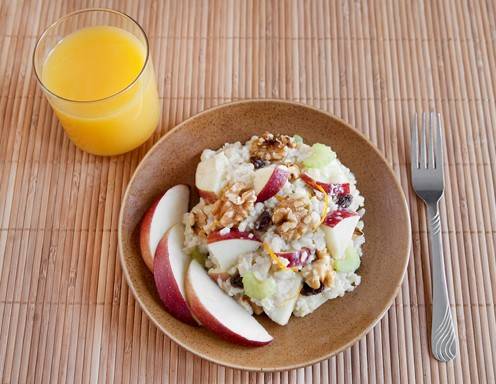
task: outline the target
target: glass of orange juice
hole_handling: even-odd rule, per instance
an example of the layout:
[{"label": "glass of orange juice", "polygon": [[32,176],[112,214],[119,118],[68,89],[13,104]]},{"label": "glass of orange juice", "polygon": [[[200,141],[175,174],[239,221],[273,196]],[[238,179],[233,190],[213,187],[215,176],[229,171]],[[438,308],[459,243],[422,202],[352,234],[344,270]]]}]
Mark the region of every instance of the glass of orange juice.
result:
[{"label": "glass of orange juice", "polygon": [[105,9],[89,9],[72,13],[58,20],[44,32],[37,43],[34,53],[33,60],[36,75],[48,100],[69,137],[79,148],[92,154],[109,156],[124,153],[137,147],[147,140],[158,125],[160,114],[160,107],[154,70],[150,58],[147,36],[139,24],[130,17],[117,11]]}]

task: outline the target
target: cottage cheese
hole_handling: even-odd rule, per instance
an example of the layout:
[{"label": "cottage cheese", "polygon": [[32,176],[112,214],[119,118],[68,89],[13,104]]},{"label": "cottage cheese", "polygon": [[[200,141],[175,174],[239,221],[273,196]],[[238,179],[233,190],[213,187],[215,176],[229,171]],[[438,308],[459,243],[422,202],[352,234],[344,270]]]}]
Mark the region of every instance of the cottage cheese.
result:
[{"label": "cottage cheese", "polygon": [[[324,224],[320,225],[323,218],[335,211],[343,209],[361,215],[349,247],[353,247],[358,257],[362,257],[362,246],[365,240],[363,229],[364,199],[357,188],[357,182],[352,172],[336,158],[318,167],[308,167],[304,161],[312,156],[314,148],[304,143],[298,138],[288,138],[290,144],[285,148],[283,158],[266,160],[254,160],[254,147],[262,138],[255,136],[243,144],[239,142],[226,144],[218,150],[205,149],[200,157],[202,162],[219,155],[225,156],[227,164],[218,181],[224,190],[236,183],[242,183],[247,191],[253,190],[260,162],[265,166],[296,167],[301,175],[288,178],[275,195],[264,201],[252,202],[247,209],[246,215],[238,224],[219,227],[219,217],[215,214],[219,202],[201,199],[192,212],[185,214],[185,251],[190,252],[195,248],[207,257],[206,268],[225,292],[236,299],[250,314],[254,310],[262,311],[279,324],[286,324],[291,313],[299,317],[309,315],[328,300],[333,299],[353,290],[360,284],[360,277],[356,271],[349,272],[335,271],[333,265],[336,255],[331,255],[332,261],[329,268],[332,275],[332,284],[326,287],[322,281],[320,289],[309,289],[304,272],[316,265],[318,252],[328,252]],[[222,237],[234,235],[239,232],[250,233],[264,244],[255,251],[239,254],[230,268],[225,271],[220,270],[215,255],[211,254],[207,238],[215,231]],[[264,214],[272,219],[282,200],[300,198],[306,202],[307,221],[311,224],[311,228],[295,238],[289,238],[281,233],[281,229],[271,221],[265,228],[260,228],[258,224]],[[304,173],[316,181],[348,186],[348,196],[327,194],[327,205],[325,194],[310,185],[300,177]],[[247,294],[246,275],[251,273],[262,286],[270,287],[270,292],[264,297],[251,297]],[[309,256],[303,261],[299,260],[293,267],[289,260],[279,255],[276,262],[266,249],[275,253],[308,251]],[[194,214],[194,210],[200,210],[206,215],[203,219]],[[222,191],[215,198],[222,199]],[[217,177],[214,173],[208,177]]]}]

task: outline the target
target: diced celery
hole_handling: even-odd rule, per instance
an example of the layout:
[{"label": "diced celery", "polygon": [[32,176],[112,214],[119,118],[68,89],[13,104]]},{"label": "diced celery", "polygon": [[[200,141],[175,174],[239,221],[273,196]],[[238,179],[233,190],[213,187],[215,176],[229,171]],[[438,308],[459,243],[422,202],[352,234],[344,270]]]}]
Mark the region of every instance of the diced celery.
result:
[{"label": "diced celery", "polygon": [[355,272],[359,268],[361,260],[356,249],[351,245],[345,250],[344,259],[338,259],[334,261],[334,267],[336,271],[341,272]]},{"label": "diced celery", "polygon": [[243,277],[242,280],[245,292],[245,294],[251,298],[259,300],[272,296],[275,292],[276,286],[275,281],[271,278],[266,279],[262,280],[257,279],[255,275],[251,272],[246,272]]},{"label": "diced celery", "polygon": [[327,146],[323,144],[317,143],[312,145],[312,152],[307,158],[303,160],[303,165],[307,168],[321,168],[327,165],[336,158],[336,154]]}]

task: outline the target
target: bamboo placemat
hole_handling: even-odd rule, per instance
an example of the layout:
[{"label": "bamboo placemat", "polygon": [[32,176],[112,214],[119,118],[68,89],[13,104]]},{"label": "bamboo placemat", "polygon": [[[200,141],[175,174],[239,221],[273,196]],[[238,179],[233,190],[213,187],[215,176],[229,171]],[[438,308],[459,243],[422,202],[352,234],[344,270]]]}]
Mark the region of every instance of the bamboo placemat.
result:
[{"label": "bamboo placemat", "polygon": [[[496,350],[496,268],[495,249],[496,215],[495,199],[496,123],[496,3],[492,1],[316,1],[223,0],[199,1],[19,1],[0,1],[0,375],[2,383],[33,382],[174,382],[263,383],[394,382],[495,383]],[[187,353],[155,328],[137,305],[124,280],[117,258],[117,221],[121,198],[132,172],[148,149],[170,128],[195,113],[229,100],[266,97],[301,101],[340,116],[369,137],[390,162],[408,197],[413,231],[413,252],[401,293],[383,320],[360,342],[333,358],[301,370],[269,374],[248,373],[216,366]],[[30,59],[37,37],[48,24],[72,10],[98,6],[119,9],[137,18],[149,35],[163,104],[161,125],[146,145],[122,157],[96,158],[77,150],[65,136],[35,81]],[[460,348],[458,358],[447,364],[440,364],[430,355],[430,272],[424,208],[411,191],[408,175],[409,125],[414,111],[441,111],[446,131],[446,193],[442,204],[443,234],[450,299],[456,314]]]}]

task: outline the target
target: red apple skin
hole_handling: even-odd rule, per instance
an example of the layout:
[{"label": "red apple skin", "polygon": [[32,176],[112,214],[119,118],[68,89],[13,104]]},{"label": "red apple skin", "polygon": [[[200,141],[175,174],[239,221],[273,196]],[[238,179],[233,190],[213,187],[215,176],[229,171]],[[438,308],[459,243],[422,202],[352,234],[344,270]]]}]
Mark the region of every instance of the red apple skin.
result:
[{"label": "red apple skin", "polygon": [[307,174],[303,173],[300,177],[307,185],[316,190],[320,189],[316,186],[319,186],[324,189],[324,191],[332,196],[346,195],[350,193],[350,183],[344,183],[341,184],[337,183],[330,183],[332,184],[327,183],[319,182],[315,180]]},{"label": "red apple skin", "polygon": [[185,287],[186,297],[193,315],[198,321],[201,324],[213,332],[220,337],[230,342],[233,342],[240,345],[252,347],[261,346],[269,344],[272,340],[264,342],[259,342],[246,339],[228,329],[224,326],[208,312],[205,310],[190,284],[187,275],[185,283]]},{"label": "red apple skin", "polygon": [[336,210],[332,212],[329,213],[326,217],[323,223],[325,225],[330,227],[334,227],[340,222],[344,219],[354,216],[358,216],[359,215],[355,212],[344,209],[340,210]]},{"label": "red apple skin", "polygon": [[154,280],[160,298],[165,308],[172,316],[185,323],[190,325],[197,326],[198,324],[192,315],[187,303],[183,297],[177,284],[177,282],[173,274],[169,258],[168,241],[168,232],[167,232],[160,241],[157,247],[155,256],[153,260]]},{"label": "red apple skin", "polygon": [[235,239],[243,239],[257,241],[261,242],[255,235],[249,232],[242,232],[236,229],[231,229],[229,233],[226,234],[222,234],[218,231],[210,233],[207,239],[208,244],[213,243],[220,241]]},{"label": "red apple skin", "polygon": [[153,272],[154,258],[149,249],[150,233],[151,224],[154,212],[162,196],[155,200],[146,213],[142,220],[140,231],[140,244],[141,254],[143,259],[149,270]]},{"label": "red apple skin", "polygon": [[296,267],[300,266],[305,265],[311,254],[311,250],[307,248],[303,248],[297,251],[281,252],[275,254],[279,257],[286,258],[289,262],[288,267]]},{"label": "red apple skin", "polygon": [[200,197],[204,199],[208,204],[211,204],[215,202],[218,198],[217,194],[215,193],[214,192],[201,190],[199,188],[198,192]]},{"label": "red apple skin", "polygon": [[286,170],[279,167],[275,167],[274,170],[269,179],[263,188],[257,196],[256,202],[262,202],[272,197],[278,193],[287,181],[289,177],[289,171]]},{"label": "red apple skin", "polygon": [[[145,214],[141,222],[140,229],[140,248],[142,257],[149,270],[153,273],[154,255],[150,251],[148,246],[150,239],[150,233],[151,225],[154,213],[159,203],[164,196],[167,192],[166,192],[154,200],[154,201]],[[187,185],[188,189],[191,188]]]}]

